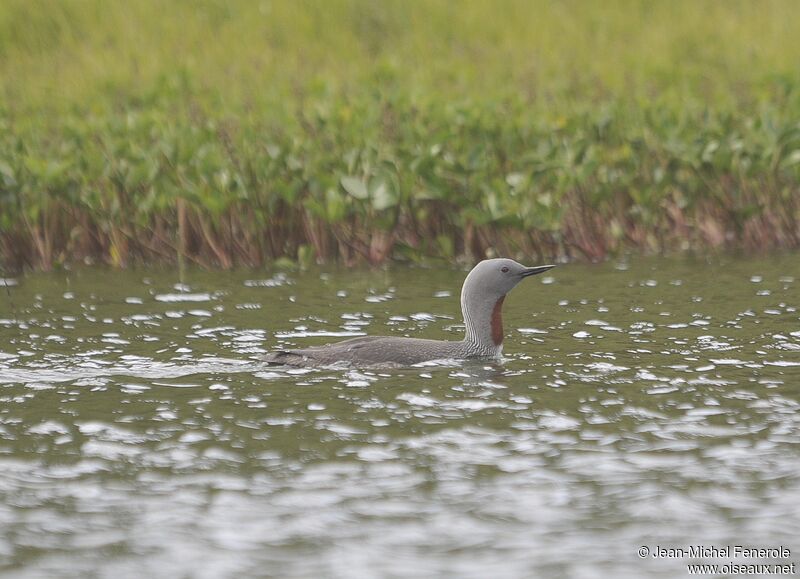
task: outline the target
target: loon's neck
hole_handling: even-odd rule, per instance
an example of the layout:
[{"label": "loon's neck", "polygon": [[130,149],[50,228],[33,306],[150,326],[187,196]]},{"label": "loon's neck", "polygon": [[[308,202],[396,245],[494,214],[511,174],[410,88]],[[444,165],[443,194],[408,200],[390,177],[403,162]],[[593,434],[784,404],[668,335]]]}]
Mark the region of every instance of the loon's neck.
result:
[{"label": "loon's neck", "polygon": [[462,292],[461,300],[462,310],[466,330],[465,341],[468,345],[493,355],[498,355],[502,352],[503,336],[502,307],[505,295],[500,297],[476,295],[465,288]]}]

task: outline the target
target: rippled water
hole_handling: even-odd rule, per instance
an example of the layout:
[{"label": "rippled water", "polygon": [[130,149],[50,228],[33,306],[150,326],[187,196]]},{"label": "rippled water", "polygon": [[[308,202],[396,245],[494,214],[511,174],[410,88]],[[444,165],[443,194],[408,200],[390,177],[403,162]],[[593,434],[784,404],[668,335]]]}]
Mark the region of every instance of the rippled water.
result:
[{"label": "rippled water", "polygon": [[800,255],[757,259],[644,259],[593,266],[567,265],[521,284],[505,301],[506,358],[501,362],[382,371],[274,369],[257,362],[257,355],[279,344],[313,344],[366,333],[457,339],[462,331],[457,295],[465,272],[446,269],[394,269],[389,272],[350,271],[191,273],[179,284],[175,273],[152,270],[120,273],[94,269],[19,278],[0,298],[0,570],[9,577],[532,577],[685,577],[684,560],[638,559],[638,546],[736,545],[785,546],[800,560]]}]

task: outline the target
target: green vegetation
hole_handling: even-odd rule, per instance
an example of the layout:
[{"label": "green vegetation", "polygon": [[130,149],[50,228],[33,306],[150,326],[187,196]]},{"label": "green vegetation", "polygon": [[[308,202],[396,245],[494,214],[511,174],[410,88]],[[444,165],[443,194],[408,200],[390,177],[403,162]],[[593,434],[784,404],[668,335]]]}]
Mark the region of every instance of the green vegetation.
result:
[{"label": "green vegetation", "polygon": [[0,5],[0,258],[8,267],[51,267],[67,260],[95,259],[118,265],[185,258],[209,267],[257,264],[278,258],[381,262],[391,258],[480,256],[486,253],[580,256],[593,259],[631,247],[651,251],[712,247],[775,248],[800,246],[800,11],[794,1],[508,1],[320,0],[316,1],[144,0],[4,0]]}]

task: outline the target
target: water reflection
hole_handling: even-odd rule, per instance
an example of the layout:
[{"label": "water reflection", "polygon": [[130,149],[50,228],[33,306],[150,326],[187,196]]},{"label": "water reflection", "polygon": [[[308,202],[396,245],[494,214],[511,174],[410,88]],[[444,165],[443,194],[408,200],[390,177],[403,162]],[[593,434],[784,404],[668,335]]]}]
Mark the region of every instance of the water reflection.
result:
[{"label": "water reflection", "polygon": [[500,363],[476,362],[387,370],[273,368],[256,361],[259,354],[278,345],[313,344],[351,335],[386,334],[455,339],[461,334],[457,294],[462,272],[314,272],[272,275],[195,273],[179,285],[169,273],[129,272],[109,276],[96,270],[24,277],[10,287],[12,302],[0,300],[0,569],[15,578],[60,575],[166,576],[427,576],[674,577],[685,573],[679,561],[639,561],[634,552],[641,545],[738,544],[787,545],[800,554],[800,437],[800,325],[795,256],[784,256],[771,262],[648,260],[598,266],[570,266],[515,291],[506,302],[506,358]]}]

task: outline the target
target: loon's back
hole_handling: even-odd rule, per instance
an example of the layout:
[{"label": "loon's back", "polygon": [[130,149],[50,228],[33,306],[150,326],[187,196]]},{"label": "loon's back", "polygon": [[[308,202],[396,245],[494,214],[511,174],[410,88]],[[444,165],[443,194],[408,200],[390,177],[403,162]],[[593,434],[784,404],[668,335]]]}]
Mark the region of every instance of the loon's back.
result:
[{"label": "loon's back", "polygon": [[339,363],[367,366],[406,366],[437,359],[457,359],[475,356],[462,341],[450,341],[397,337],[368,336],[355,338],[336,343],[301,349],[280,350],[266,355],[263,360],[271,364],[305,367],[333,365]]}]

